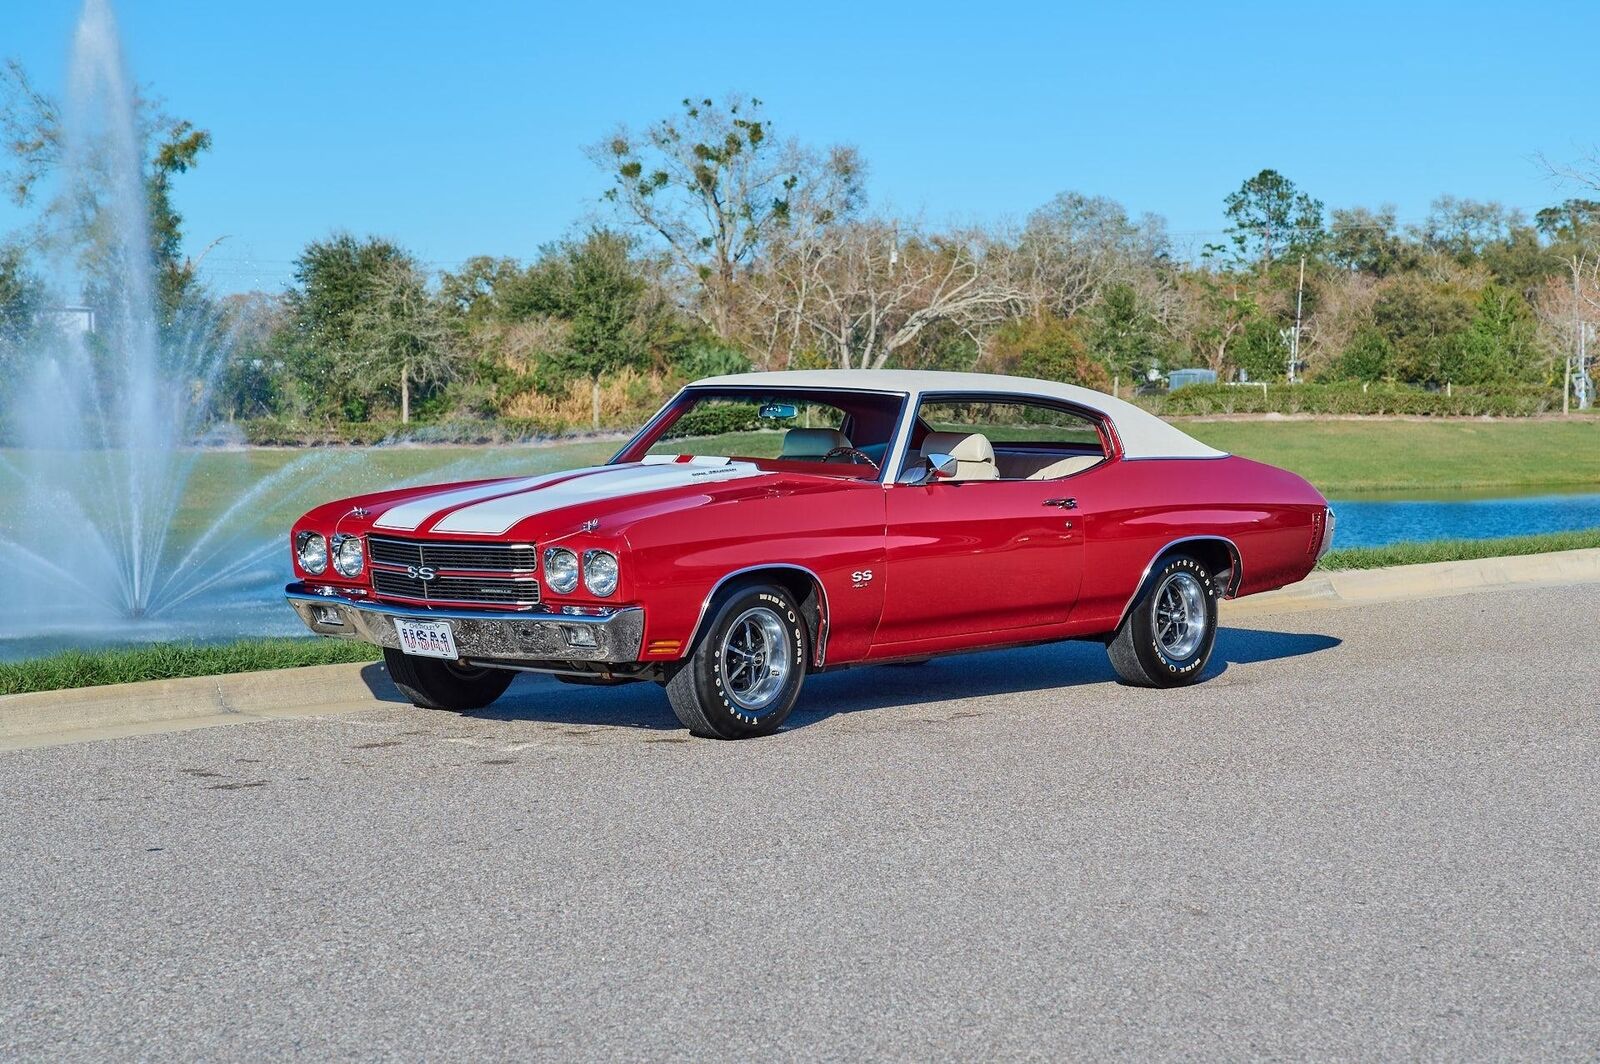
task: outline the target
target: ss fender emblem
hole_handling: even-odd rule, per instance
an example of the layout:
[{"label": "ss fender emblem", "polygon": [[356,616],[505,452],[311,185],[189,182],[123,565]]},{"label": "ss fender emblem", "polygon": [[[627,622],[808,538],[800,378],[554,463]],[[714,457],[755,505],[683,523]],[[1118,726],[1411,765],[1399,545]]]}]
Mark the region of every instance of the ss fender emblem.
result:
[{"label": "ss fender emblem", "polygon": [[435,579],[437,575],[437,571],[434,567],[426,566],[413,566],[407,566],[407,574],[411,579],[425,582],[429,582]]},{"label": "ss fender emblem", "polygon": [[852,580],[852,587],[857,588],[862,588],[872,581],[874,575],[872,570],[866,569],[855,571],[851,574]]}]

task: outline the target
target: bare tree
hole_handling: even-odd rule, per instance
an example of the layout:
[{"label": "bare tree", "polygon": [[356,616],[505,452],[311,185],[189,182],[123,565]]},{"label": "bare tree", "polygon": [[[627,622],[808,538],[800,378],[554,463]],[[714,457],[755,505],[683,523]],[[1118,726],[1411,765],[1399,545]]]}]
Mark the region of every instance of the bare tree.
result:
[{"label": "bare tree", "polygon": [[[1592,366],[1600,348],[1592,339],[1593,330],[1600,319],[1600,254],[1580,252],[1568,259],[1568,277],[1548,277],[1535,298],[1534,305],[1540,336],[1548,350],[1562,353],[1570,373],[1583,373],[1586,369],[1593,378]],[[1584,350],[1589,367],[1579,367],[1572,361],[1580,349]],[[1587,330],[1586,343],[1579,344],[1580,330]],[[1570,378],[1564,385],[1571,388]]]},{"label": "bare tree", "polygon": [[1578,185],[1600,193],[1600,146],[1596,146],[1591,152],[1572,163],[1562,163],[1554,161],[1541,154],[1539,160],[1551,177],[1561,182]]},{"label": "bare tree", "polygon": [[1339,358],[1363,327],[1370,325],[1374,307],[1381,291],[1380,283],[1366,272],[1340,270],[1318,280],[1316,310],[1305,318],[1301,352],[1310,374],[1314,375]]},{"label": "bare tree", "polygon": [[1107,198],[1065,191],[1031,214],[1015,243],[1014,263],[1018,283],[1025,287],[1030,309],[1069,318],[1093,303],[1112,284],[1130,282],[1164,260],[1169,252],[1164,219],[1148,214],[1134,221],[1120,204]]},{"label": "bare tree", "polygon": [[822,152],[773,138],[770,122],[761,117],[762,102],[730,95],[720,105],[709,99],[682,101],[682,114],[659,121],[637,136],[624,127],[590,150],[590,156],[614,181],[606,195],[633,224],[657,235],[665,244],[682,279],[698,290],[700,299],[691,303],[701,318],[722,336],[731,336],[741,276],[767,242],[788,231],[824,226],[853,213],[861,203],[864,166],[854,149],[836,146]]},{"label": "bare tree", "polygon": [[1009,249],[978,230],[930,235],[888,219],[846,223],[817,229],[805,239],[790,241],[773,257],[759,290],[761,307],[775,334],[788,330],[797,341],[814,341],[839,368],[882,368],[893,361],[934,325],[951,325],[973,336],[1021,311],[1027,301],[1027,292],[1017,283]]}]

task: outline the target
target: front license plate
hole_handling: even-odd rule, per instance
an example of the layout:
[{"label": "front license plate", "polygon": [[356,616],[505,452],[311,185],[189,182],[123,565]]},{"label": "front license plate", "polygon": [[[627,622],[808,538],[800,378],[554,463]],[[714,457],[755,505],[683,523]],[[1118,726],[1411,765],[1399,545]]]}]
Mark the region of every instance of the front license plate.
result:
[{"label": "front license plate", "polygon": [[395,625],[401,650],[408,655],[455,660],[460,656],[455,645],[451,624],[443,621],[419,621],[395,618]]}]

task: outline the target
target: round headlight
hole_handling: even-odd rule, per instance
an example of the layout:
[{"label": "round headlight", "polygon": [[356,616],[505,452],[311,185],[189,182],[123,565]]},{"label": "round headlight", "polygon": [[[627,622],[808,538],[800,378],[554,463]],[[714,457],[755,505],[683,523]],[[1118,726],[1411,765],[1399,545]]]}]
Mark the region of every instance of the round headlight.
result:
[{"label": "round headlight", "polygon": [[561,594],[569,593],[576,589],[579,581],[579,565],[577,556],[572,550],[560,547],[548,548],[544,553],[545,579],[551,590]]},{"label": "round headlight", "polygon": [[362,538],[356,535],[340,534],[334,536],[332,542],[333,566],[342,575],[353,578],[361,573],[364,563],[364,546]]},{"label": "round headlight", "polygon": [[326,570],[329,558],[327,542],[321,534],[308,531],[301,531],[296,535],[295,546],[297,559],[302,569],[309,574],[316,575],[322,574]]},{"label": "round headlight", "polygon": [[602,550],[588,550],[584,556],[584,582],[587,589],[597,597],[607,597],[617,589],[619,569],[618,560],[613,554]]}]

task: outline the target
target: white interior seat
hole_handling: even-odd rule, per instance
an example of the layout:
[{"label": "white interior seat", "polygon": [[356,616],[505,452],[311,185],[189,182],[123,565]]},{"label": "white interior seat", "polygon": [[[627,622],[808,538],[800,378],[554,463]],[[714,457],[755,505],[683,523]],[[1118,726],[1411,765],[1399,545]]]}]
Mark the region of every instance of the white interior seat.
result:
[{"label": "white interior seat", "polygon": [[787,459],[821,459],[834,449],[852,447],[851,441],[840,431],[830,428],[792,428],[785,432],[779,457]]},{"label": "white interior seat", "polygon": [[923,458],[933,454],[946,454],[956,459],[957,467],[952,480],[999,480],[999,473],[992,444],[985,435],[974,433],[949,432],[930,432],[925,436],[920,449]]},{"label": "white interior seat", "polygon": [[1061,478],[1088,469],[1104,460],[1100,455],[1075,455],[1055,462],[1028,475],[1026,480],[1049,480]]}]

